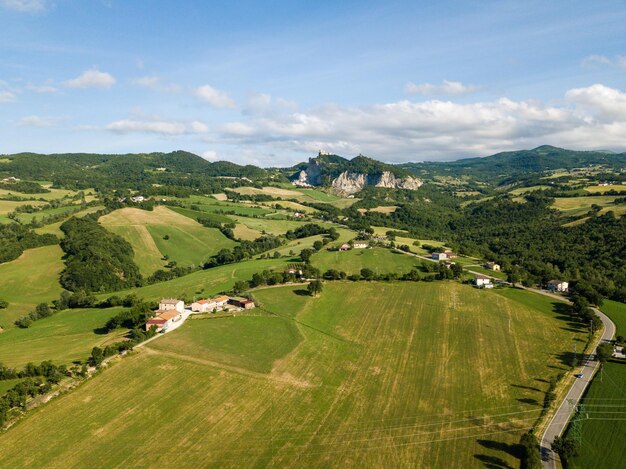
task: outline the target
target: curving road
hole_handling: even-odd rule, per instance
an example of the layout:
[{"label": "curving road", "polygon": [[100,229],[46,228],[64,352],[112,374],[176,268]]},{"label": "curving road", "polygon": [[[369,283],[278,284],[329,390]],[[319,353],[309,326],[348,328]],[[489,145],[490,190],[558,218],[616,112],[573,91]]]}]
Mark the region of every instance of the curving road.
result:
[{"label": "curving road", "polygon": [[[560,436],[566,428],[572,414],[572,406],[570,402],[578,403],[591,380],[599,365],[599,361],[587,359],[582,366],[583,378],[579,378],[575,380],[566,396],[548,425],[543,435],[540,443],[541,449],[542,464],[545,469],[557,469],[557,465],[558,455],[551,448],[551,444],[556,436]],[[596,348],[599,343],[610,340],[615,336],[615,325],[607,316],[597,309],[593,309],[603,322],[604,328],[603,334],[596,344]],[[534,291],[549,296],[564,299],[548,292],[531,289]]]}]

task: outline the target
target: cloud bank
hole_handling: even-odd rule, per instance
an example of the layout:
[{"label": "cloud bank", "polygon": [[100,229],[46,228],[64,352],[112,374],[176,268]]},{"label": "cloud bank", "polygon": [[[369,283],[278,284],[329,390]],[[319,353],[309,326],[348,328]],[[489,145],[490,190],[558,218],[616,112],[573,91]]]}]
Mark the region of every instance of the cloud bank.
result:
[{"label": "cloud bank", "polygon": [[483,156],[500,151],[532,147],[545,144],[584,149],[608,148],[623,151],[626,147],[626,93],[600,84],[596,84],[588,87],[572,89],[566,92],[560,104],[551,105],[537,101],[517,101],[506,98],[462,104],[448,100],[402,101],[366,106],[348,107],[330,104],[308,110],[245,116],[240,120],[220,125],[211,141],[232,145],[242,150],[255,150],[276,165],[275,155],[285,155],[283,163],[293,162],[307,153],[322,149],[346,155],[361,153],[393,162],[428,160],[448,160],[471,156]]},{"label": "cloud bank", "polygon": [[150,120],[145,120],[123,119],[111,123],[106,126],[106,130],[120,134],[137,133],[142,133],[159,134],[165,136],[174,136],[188,134],[201,134],[209,131],[208,126],[202,122],[198,121],[185,122],[177,121],[156,119]]}]

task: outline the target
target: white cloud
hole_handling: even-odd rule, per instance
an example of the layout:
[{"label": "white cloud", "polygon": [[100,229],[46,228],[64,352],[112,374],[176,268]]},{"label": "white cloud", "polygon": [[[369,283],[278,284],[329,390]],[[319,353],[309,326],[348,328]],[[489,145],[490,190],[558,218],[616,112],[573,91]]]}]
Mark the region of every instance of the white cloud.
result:
[{"label": "white cloud", "polygon": [[213,162],[218,160],[218,156],[217,152],[212,150],[210,150],[203,152],[201,155],[203,158],[209,161]]},{"label": "white cloud", "polygon": [[19,121],[18,126],[22,127],[26,127],[28,126],[44,128],[48,127],[52,127],[58,124],[61,120],[65,119],[63,117],[47,116],[40,116],[32,115],[24,117]]},{"label": "white cloud", "polygon": [[65,84],[71,88],[109,88],[116,83],[116,79],[110,74],[93,68],[84,72],[79,76],[77,78],[66,81]]},{"label": "white cloud", "polygon": [[388,161],[403,161],[456,159],[469,156],[483,156],[500,151],[534,147],[545,144],[584,149],[604,148],[622,151],[626,148],[626,93],[600,84],[567,91],[564,104],[550,105],[537,101],[517,101],[506,98],[468,103],[458,103],[448,100],[402,101],[359,107],[345,107],[331,104],[299,112],[283,112],[277,115],[255,115],[217,127],[217,136],[212,141],[233,146],[236,150],[235,154],[247,149],[256,151],[257,156],[266,164],[275,165],[279,163],[277,155],[286,155],[281,163],[290,163],[321,148],[348,156],[361,153]]},{"label": "white cloud", "polygon": [[204,123],[199,121],[192,121],[189,125],[190,130],[195,133],[205,133],[209,131],[209,127]]},{"label": "white cloud", "polygon": [[132,84],[139,86],[147,88],[158,92],[173,93],[177,93],[181,91],[181,87],[179,85],[173,84],[164,83],[160,77],[156,76],[146,76],[138,78],[132,80]]},{"label": "white cloud", "polygon": [[581,113],[602,122],[612,122],[618,120],[626,120],[626,94],[618,90],[599,84],[595,84],[589,87],[568,90],[565,98],[577,105]]},{"label": "white cloud", "polygon": [[601,66],[614,67],[619,68],[626,69],[626,56],[621,55],[617,55],[612,58],[602,55],[595,55],[595,54],[584,58],[582,61],[582,65],[585,67],[596,67]]},{"label": "white cloud", "polygon": [[32,13],[40,12],[46,9],[48,2],[47,0],[0,0],[0,6],[4,8],[13,10],[21,12]]},{"label": "white cloud", "polygon": [[205,133],[209,130],[207,125],[198,121],[186,122],[167,120],[156,119],[146,120],[124,119],[110,123],[106,126],[106,130],[121,134],[134,133],[152,133],[170,136],[183,135],[193,133],[197,134],[201,133]]},{"label": "white cloud", "polygon": [[16,100],[16,96],[13,92],[4,90],[0,92],[0,103],[5,103],[12,102]]},{"label": "white cloud", "polygon": [[436,95],[460,95],[473,93],[479,90],[479,87],[472,85],[467,85],[460,82],[459,82],[445,80],[439,85],[428,83],[419,84],[409,83],[405,84],[405,92],[409,94]]},{"label": "white cloud", "polygon": [[235,102],[223,91],[217,89],[209,85],[204,85],[199,87],[195,90],[195,94],[200,101],[211,106],[218,108],[235,108]]}]

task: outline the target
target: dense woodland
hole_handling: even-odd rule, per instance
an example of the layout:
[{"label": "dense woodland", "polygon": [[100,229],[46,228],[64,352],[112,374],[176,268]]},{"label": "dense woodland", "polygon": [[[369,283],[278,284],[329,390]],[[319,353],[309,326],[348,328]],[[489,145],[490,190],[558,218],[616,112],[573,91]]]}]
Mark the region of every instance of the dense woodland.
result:
[{"label": "dense woodland", "polygon": [[53,245],[59,242],[57,237],[52,234],[37,234],[29,226],[25,226],[15,223],[10,224],[0,224],[0,263],[7,262],[16,259],[22,254],[24,250],[47,245]]},{"label": "dense woodland", "polygon": [[61,242],[61,247],[65,253],[65,262],[66,266],[61,275],[60,281],[63,287],[70,291],[101,292],[111,291],[134,287],[141,284],[142,278],[138,268],[133,259],[134,252],[130,244],[121,237],[110,232],[89,217],[82,218],[72,218],[61,225],[61,229],[65,235]]}]

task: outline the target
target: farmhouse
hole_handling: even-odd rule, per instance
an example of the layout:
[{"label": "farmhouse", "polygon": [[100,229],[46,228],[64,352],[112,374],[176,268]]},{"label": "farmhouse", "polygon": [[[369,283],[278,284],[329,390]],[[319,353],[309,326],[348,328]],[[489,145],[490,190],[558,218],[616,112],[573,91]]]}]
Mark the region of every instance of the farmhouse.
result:
[{"label": "farmhouse", "polygon": [[568,286],[569,286],[568,282],[560,280],[550,280],[547,284],[547,290],[554,292],[567,292],[568,290]]},{"label": "farmhouse", "polygon": [[444,260],[448,258],[448,255],[444,252],[433,252],[431,255],[432,259],[437,260]]},{"label": "farmhouse", "polygon": [[284,271],[286,274],[293,275],[297,278],[301,278],[303,274],[302,270],[291,268]]},{"label": "farmhouse", "polygon": [[369,247],[368,243],[364,242],[354,242],[353,244],[353,248],[356,249],[364,249]]},{"label": "farmhouse", "polygon": [[131,197],[131,201],[136,203],[140,203],[145,201],[145,197],[140,195],[139,196],[135,196]]},{"label": "farmhouse", "polygon": [[255,303],[252,301],[245,298],[230,298],[228,303],[234,306],[244,309],[251,309],[255,307]]},{"label": "farmhouse", "polygon": [[483,288],[493,288],[493,283],[492,285],[491,280],[489,277],[482,275],[476,275],[473,282],[476,287]]},{"label": "farmhouse", "polygon": [[216,307],[222,307],[228,304],[230,298],[227,296],[225,295],[221,295],[216,297],[211,301],[214,301],[216,305]]},{"label": "farmhouse", "polygon": [[342,244],[338,251],[346,251],[350,250],[351,246],[349,244],[346,243]]},{"label": "farmhouse", "polygon": [[458,255],[449,249],[445,249],[443,252],[447,257],[449,259],[455,258],[459,256]]},{"label": "farmhouse", "polygon": [[175,310],[180,313],[184,312],[184,303],[182,300],[174,299],[162,299],[159,304],[159,310],[167,311],[168,310]]},{"label": "farmhouse", "polygon": [[180,320],[181,318],[181,313],[174,309],[164,310],[158,309],[160,310],[155,311],[155,316],[147,321],[146,326],[146,331],[150,330],[155,325],[157,332],[166,331],[171,324]]},{"label": "farmhouse", "polygon": [[483,267],[486,269],[494,271],[499,271],[501,270],[501,266],[498,264],[494,262],[488,262],[483,265]]},{"label": "farmhouse", "polygon": [[208,312],[214,310],[217,306],[215,300],[208,299],[206,300],[199,300],[191,304],[191,310],[195,312]]}]

